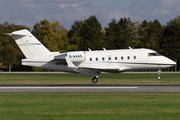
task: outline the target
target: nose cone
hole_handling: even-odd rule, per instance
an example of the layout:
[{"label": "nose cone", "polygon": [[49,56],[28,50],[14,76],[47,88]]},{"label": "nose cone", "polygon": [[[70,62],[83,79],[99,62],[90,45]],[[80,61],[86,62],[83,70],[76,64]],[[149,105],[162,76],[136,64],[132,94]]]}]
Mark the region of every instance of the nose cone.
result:
[{"label": "nose cone", "polygon": [[171,64],[173,65],[177,65],[175,64],[177,63],[171,60]]},{"label": "nose cone", "polygon": [[170,67],[174,67],[172,66],[176,65],[176,62],[175,62],[171,60],[169,62]]},{"label": "nose cone", "polygon": [[170,67],[175,66],[173,65],[177,65],[175,64],[177,63],[172,60],[166,57],[165,56],[162,60],[162,62]]}]

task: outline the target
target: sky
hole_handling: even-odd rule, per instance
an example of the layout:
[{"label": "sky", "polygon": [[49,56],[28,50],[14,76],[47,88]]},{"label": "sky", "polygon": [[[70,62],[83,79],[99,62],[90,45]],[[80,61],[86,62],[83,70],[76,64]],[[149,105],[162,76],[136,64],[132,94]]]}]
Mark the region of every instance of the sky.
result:
[{"label": "sky", "polygon": [[108,22],[109,24],[114,17],[117,21],[121,18],[130,17],[131,21],[135,22],[137,21],[142,22],[143,20],[152,21],[158,19],[162,25],[166,25],[168,21],[180,15],[180,0],[0,0],[0,25],[7,21],[10,23],[13,23],[17,25],[24,25],[28,27],[32,30],[33,26],[41,21],[45,19],[49,20],[51,22],[55,21],[59,21],[61,25],[63,25],[67,30],[71,30],[71,25],[77,20],[79,21],[92,15],[95,15],[101,24],[103,28],[108,27]]}]

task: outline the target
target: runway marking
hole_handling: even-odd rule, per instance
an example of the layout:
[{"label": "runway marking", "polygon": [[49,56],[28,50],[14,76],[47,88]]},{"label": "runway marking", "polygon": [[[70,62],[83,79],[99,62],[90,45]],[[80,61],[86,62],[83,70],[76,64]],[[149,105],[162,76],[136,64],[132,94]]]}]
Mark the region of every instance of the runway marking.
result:
[{"label": "runway marking", "polygon": [[0,87],[0,89],[136,89],[139,87]]}]

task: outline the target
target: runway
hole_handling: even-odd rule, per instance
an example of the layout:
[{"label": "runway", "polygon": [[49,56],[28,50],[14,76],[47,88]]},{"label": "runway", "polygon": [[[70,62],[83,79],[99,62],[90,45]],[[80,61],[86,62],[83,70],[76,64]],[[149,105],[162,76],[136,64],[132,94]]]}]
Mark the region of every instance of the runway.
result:
[{"label": "runway", "polygon": [[85,84],[78,85],[76,84],[64,84],[62,85],[0,85],[0,93],[180,93],[180,85],[168,84],[164,85],[160,84],[149,85],[143,84],[119,85],[99,85],[89,84],[91,85]]}]

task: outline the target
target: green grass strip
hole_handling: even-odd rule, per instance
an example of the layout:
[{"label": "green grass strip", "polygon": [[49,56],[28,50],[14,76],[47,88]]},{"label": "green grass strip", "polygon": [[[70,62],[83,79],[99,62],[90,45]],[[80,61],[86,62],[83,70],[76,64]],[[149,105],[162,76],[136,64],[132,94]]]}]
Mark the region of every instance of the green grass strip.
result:
[{"label": "green grass strip", "polygon": [[65,120],[117,120],[121,119],[124,120],[179,120],[180,116],[180,94],[158,94],[154,93],[146,94],[57,94],[21,93],[10,93],[6,94],[0,94],[0,119],[3,120],[60,120],[58,119]]},{"label": "green grass strip", "polygon": [[[50,74],[37,74],[39,73],[33,74],[15,73],[11,74],[7,74],[1,73],[0,76],[0,84],[93,84],[92,81],[93,76],[86,76],[82,74]],[[180,74],[176,73],[164,73],[160,76],[162,76],[162,79],[161,80],[157,80],[157,77],[158,73],[131,73],[133,74],[125,73],[118,73],[114,74],[100,74],[98,83],[96,84],[180,84]]]}]

